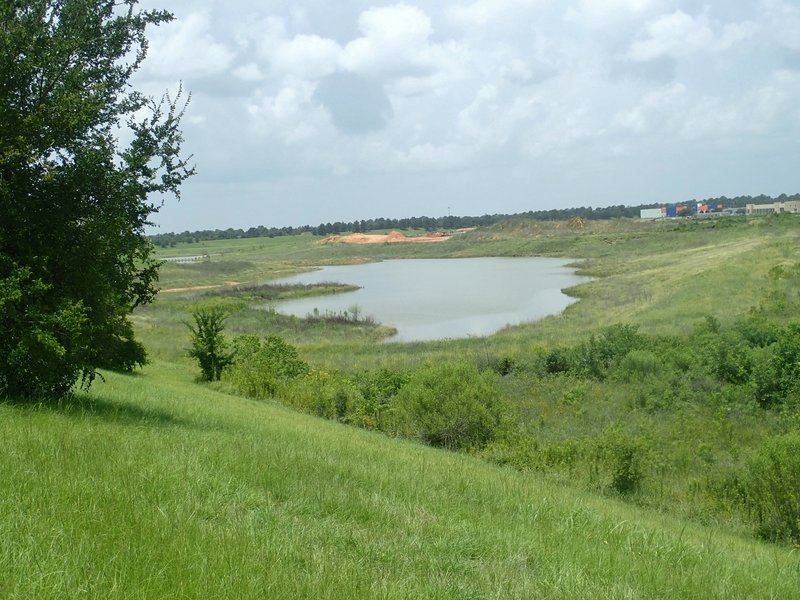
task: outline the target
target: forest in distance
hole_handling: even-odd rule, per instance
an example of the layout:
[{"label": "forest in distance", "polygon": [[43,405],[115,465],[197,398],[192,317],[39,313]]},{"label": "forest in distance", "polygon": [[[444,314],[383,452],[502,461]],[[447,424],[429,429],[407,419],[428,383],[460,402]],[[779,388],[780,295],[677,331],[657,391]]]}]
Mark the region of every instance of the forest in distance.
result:
[{"label": "forest in distance", "polygon": [[[148,236],[152,243],[159,247],[168,247],[180,243],[195,243],[214,240],[281,236],[308,233],[321,236],[351,232],[365,233],[371,231],[394,229],[436,231],[490,225],[513,218],[552,221],[575,219],[599,220],[615,218],[638,218],[641,209],[653,208],[664,205],[656,203],[634,206],[616,205],[605,207],[595,207],[561,208],[531,211],[511,215],[497,214],[478,216],[458,216],[394,218],[374,218],[349,222],[320,223],[316,226],[306,225],[300,226],[270,227],[262,225],[241,229],[232,228],[222,229],[159,233]],[[762,194],[757,196],[738,196],[730,198],[723,196],[703,200],[702,203],[719,204],[727,208],[741,208],[750,203],[759,204],[800,200],[800,194],[782,194],[775,198]],[[693,200],[686,203],[698,202]]]}]

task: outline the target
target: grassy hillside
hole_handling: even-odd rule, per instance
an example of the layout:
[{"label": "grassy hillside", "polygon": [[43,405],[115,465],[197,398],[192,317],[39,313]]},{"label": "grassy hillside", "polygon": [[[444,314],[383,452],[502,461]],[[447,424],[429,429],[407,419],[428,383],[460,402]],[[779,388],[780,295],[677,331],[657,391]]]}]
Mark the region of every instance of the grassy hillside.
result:
[{"label": "grassy hillside", "polygon": [[[311,235],[178,245],[162,256],[208,255],[198,263],[164,264],[159,299],[133,314],[137,331],[153,362],[135,376],[108,374],[89,391],[60,406],[0,404],[0,483],[0,597],[17,598],[261,598],[800,598],[800,559],[790,546],[758,542],[751,523],[720,489],[734,488],[750,454],[766,440],[800,430],[796,401],[766,408],[754,400],[758,382],[718,380],[715,359],[732,339],[743,357],[763,366],[771,359],[765,348],[745,348],[737,336],[749,314],[777,327],[795,318],[800,294],[800,226],[792,217],[667,223],[621,220],[575,225],[514,220],[435,244],[358,246],[322,245]],[[505,330],[487,338],[407,344],[379,344],[387,329],[364,322],[308,321],[262,309],[280,297],[326,291],[264,288],[270,280],[318,265],[396,258],[531,255],[566,256],[595,280],[570,291],[581,299],[558,316]],[[189,340],[185,323],[197,307],[225,307],[228,336],[280,334],[319,375],[357,397],[352,378],[363,372],[413,373],[424,365],[467,364],[483,373],[507,366],[493,384],[514,412],[510,431],[470,453],[451,453],[299,413],[278,403],[308,401],[288,387],[286,397],[258,401],[235,395],[236,381],[199,385],[196,365],[185,355]],[[591,376],[580,362],[601,346],[609,324],[637,328],[633,347]],[[610,491],[607,480],[631,451],[639,479],[632,492]],[[553,359],[566,357],[563,371]]]},{"label": "grassy hillside", "polygon": [[304,416],[274,404],[230,396],[195,384],[189,370],[158,362],[136,377],[109,374],[88,393],[61,407],[0,405],[2,495],[0,501],[0,596],[7,598],[532,598],[790,598],[799,596],[800,562],[791,551],[683,523],[617,502],[573,491],[463,455],[444,452]]}]

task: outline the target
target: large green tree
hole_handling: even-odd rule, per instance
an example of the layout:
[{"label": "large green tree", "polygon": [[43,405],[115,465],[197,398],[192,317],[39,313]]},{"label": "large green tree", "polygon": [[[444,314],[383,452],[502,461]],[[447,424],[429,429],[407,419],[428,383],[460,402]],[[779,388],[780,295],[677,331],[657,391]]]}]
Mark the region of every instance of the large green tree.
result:
[{"label": "large green tree", "polygon": [[130,369],[145,362],[144,348],[135,340],[128,314],[138,305],[151,301],[156,291],[158,263],[144,234],[150,216],[158,210],[165,197],[179,196],[179,186],[193,171],[182,154],[179,122],[185,105],[179,94],[156,101],[132,89],[130,81],[147,54],[146,28],[172,20],[170,13],[137,9],[137,0],[1,0],[0,5],[0,396],[44,399],[65,396],[79,380],[88,386],[99,367]]}]

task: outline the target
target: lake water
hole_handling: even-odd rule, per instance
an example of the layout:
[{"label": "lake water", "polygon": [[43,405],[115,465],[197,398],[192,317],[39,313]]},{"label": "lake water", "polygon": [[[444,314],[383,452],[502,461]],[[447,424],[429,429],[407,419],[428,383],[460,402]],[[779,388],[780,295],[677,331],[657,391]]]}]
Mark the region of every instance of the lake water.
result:
[{"label": "lake water", "polygon": [[560,290],[586,281],[590,278],[575,275],[574,270],[566,266],[570,261],[566,259],[526,257],[519,258],[421,259],[393,260],[367,264],[324,267],[319,270],[280,280],[281,283],[306,283],[335,282],[355,285],[362,288],[352,292],[281,302],[274,305],[278,312],[304,317],[315,311],[340,313],[358,305],[361,316],[368,316],[383,324],[395,327],[398,333],[387,341],[417,341],[490,335],[507,326],[528,322],[559,313],[575,300]]}]

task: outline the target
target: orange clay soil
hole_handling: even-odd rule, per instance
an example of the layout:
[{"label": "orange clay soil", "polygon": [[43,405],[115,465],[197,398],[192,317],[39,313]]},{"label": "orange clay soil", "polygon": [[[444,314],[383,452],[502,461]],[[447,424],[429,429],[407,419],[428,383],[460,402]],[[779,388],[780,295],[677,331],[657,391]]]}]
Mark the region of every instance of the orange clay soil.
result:
[{"label": "orange clay soil", "polygon": [[388,234],[372,234],[354,233],[347,235],[331,235],[317,243],[324,244],[342,243],[355,244],[396,243],[429,243],[446,241],[452,237],[451,234],[443,233],[439,232],[429,233],[419,236],[407,236],[401,232],[397,231],[392,231]]},{"label": "orange clay soil", "polygon": [[165,293],[187,292],[189,291],[202,290],[213,289],[228,286],[233,286],[241,284],[237,281],[225,281],[224,285],[204,285],[185,287],[165,288],[158,291]]}]

